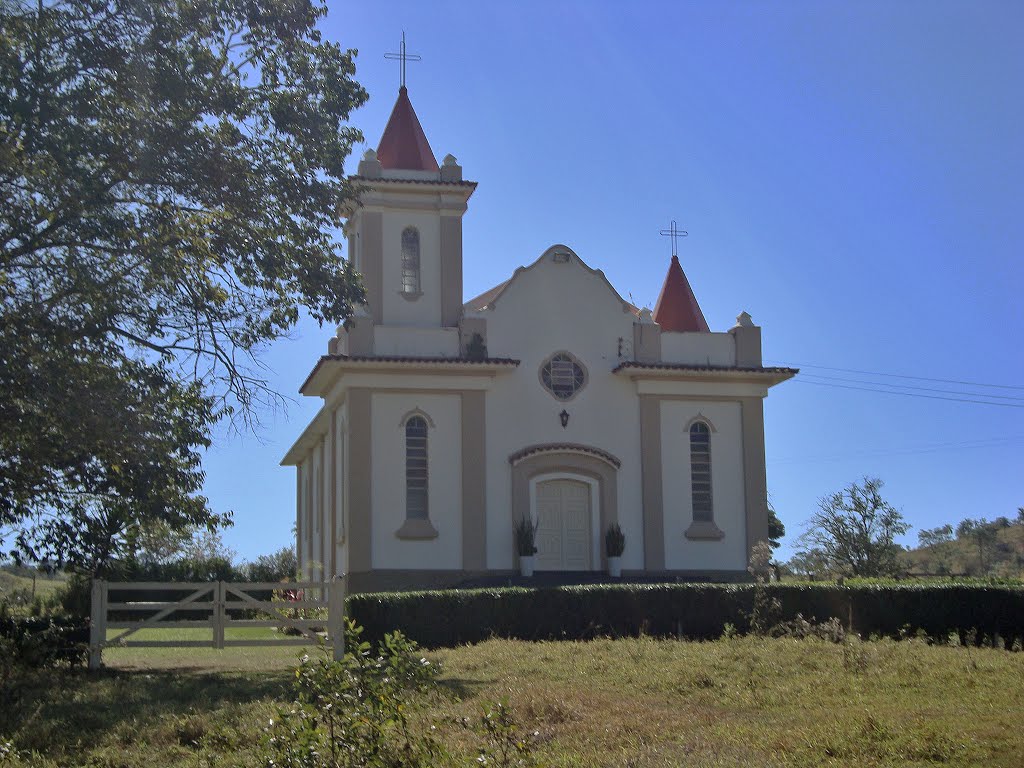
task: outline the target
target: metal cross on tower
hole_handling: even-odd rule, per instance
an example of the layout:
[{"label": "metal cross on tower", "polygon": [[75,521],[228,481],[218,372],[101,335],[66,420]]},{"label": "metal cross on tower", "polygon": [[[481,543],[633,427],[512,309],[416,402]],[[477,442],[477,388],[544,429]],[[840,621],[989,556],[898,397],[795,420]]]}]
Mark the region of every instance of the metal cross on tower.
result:
[{"label": "metal cross on tower", "polygon": [[406,62],[409,61],[417,62],[422,60],[421,56],[416,54],[407,54],[406,49],[405,33],[403,29],[400,50],[398,53],[385,53],[385,59],[396,59],[401,61],[401,80],[400,84],[403,89],[406,84]]},{"label": "metal cross on tower", "polygon": [[677,258],[677,244],[678,238],[687,236],[688,235],[687,231],[678,229],[675,220],[672,220],[669,229],[660,230],[660,235],[670,237],[672,245],[672,256]]}]

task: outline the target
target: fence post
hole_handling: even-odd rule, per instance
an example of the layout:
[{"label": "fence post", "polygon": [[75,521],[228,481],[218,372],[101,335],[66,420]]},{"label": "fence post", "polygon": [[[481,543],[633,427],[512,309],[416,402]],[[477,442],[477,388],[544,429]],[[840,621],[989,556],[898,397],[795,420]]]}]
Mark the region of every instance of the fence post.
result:
[{"label": "fence post", "polygon": [[106,630],[106,613],[104,595],[104,582],[100,579],[93,578],[91,589],[90,622],[89,670],[98,670],[102,663],[102,645],[105,640]]},{"label": "fence post", "polygon": [[225,637],[225,625],[226,611],[224,602],[226,597],[226,591],[224,581],[217,581],[213,591],[214,603],[212,618],[213,622],[213,647],[217,649],[223,649]]},{"label": "fence post", "polygon": [[334,575],[329,585],[328,598],[328,635],[332,645],[334,661],[339,661],[344,658],[345,650],[345,642],[344,638],[345,620],[344,615],[345,599],[344,576]]}]

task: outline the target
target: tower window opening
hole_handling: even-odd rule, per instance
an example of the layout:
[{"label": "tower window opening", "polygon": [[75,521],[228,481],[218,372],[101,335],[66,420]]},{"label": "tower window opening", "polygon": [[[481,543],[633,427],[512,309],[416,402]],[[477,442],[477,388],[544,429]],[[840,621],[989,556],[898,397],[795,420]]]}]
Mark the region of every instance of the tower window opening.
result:
[{"label": "tower window opening", "polygon": [[413,227],[406,227],[402,233],[402,292],[408,294],[419,294],[421,290],[420,245],[419,231]]}]

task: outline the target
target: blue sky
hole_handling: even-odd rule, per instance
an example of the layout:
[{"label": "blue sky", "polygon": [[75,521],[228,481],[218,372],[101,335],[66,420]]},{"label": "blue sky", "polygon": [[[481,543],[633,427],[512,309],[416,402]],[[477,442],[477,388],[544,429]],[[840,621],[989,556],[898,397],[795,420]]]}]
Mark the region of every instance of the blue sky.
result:
[{"label": "blue sky", "polygon": [[[674,218],[690,235],[680,243],[680,259],[712,330],[726,330],[743,309],[763,328],[765,363],[802,366],[803,375],[772,390],[766,404],[768,491],[793,540],[820,497],[866,475],[883,478],[887,497],[914,527],[905,541],[916,542],[916,530],[970,517],[1013,516],[1024,501],[1024,359],[1021,332],[1024,273],[1024,5],[1014,2],[683,2],[614,4],[599,2],[375,2],[331,4],[325,36],[358,51],[357,76],[372,98],[351,120],[375,148],[398,91],[398,66],[383,55],[397,49],[402,30],[422,62],[409,64],[409,93],[438,160],[451,151],[479,186],[464,220],[465,297],[469,298],[501,281],[557,241],[568,245],[638,304],[653,305],[667,269],[671,246],[658,232]],[[277,464],[319,405],[311,399],[266,416],[259,436],[221,435],[206,457],[206,492],[217,510],[234,510],[236,523],[224,540],[247,559],[289,543],[294,517],[294,470]],[[298,400],[297,389],[334,330],[307,321],[265,353],[275,387]],[[850,389],[881,381],[921,387],[913,397]],[[902,380],[831,370],[839,368],[922,377]],[[1004,407],[930,397],[1003,402]]]}]

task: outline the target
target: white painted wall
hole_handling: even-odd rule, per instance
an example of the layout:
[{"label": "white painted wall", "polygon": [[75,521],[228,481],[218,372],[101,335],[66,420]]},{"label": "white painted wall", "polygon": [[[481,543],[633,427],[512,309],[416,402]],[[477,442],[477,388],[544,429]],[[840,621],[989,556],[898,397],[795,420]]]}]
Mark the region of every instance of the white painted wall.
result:
[{"label": "white painted wall", "polygon": [[[461,452],[461,396],[454,394],[379,393],[372,396],[373,430],[371,443],[373,492],[371,537],[372,541],[372,567],[376,569],[462,569]],[[406,540],[397,538],[395,533],[405,521],[405,441],[404,416],[415,408],[427,414],[434,425],[428,432],[429,510],[430,521],[439,534],[437,538],[429,540]]]},{"label": "white painted wall", "polygon": [[661,337],[662,362],[684,363],[698,365],[735,366],[735,339],[730,333],[662,332]]},{"label": "white painted wall", "polygon": [[[382,275],[383,297],[382,317],[384,325],[440,327],[441,318],[440,217],[434,212],[418,212],[399,210],[389,210],[383,214],[383,266]],[[419,229],[420,241],[421,296],[413,301],[401,296],[401,233],[408,225]]]},{"label": "white painted wall", "polygon": [[[374,326],[374,353],[381,356],[386,355],[439,357],[459,357],[459,336],[457,328],[427,328],[411,326],[388,326]],[[418,300],[423,301],[425,296]]]},{"label": "white painted wall", "polygon": [[[521,365],[512,373],[497,376],[487,396],[487,499],[488,505],[487,564],[490,569],[511,569],[514,559],[511,510],[511,472],[508,455],[527,446],[542,443],[572,442],[596,447],[616,455],[623,463],[618,472],[618,503],[620,523],[626,536],[623,568],[643,568],[643,555],[639,407],[632,381],[610,373],[619,362],[619,339],[632,340],[633,317],[600,274],[593,273],[573,257],[569,263],[555,263],[548,257],[518,274],[487,314],[489,355],[521,359]],[[563,350],[572,352],[589,370],[585,389],[569,402],[558,401],[540,385],[539,368],[552,353]],[[558,415],[564,409],[571,415],[568,427],[563,429]]]},{"label": "white painted wall", "polygon": [[[662,474],[665,540],[665,560],[667,569],[709,569],[744,570],[746,566],[746,533],[741,421],[741,407],[738,403],[677,401],[663,401],[661,406],[662,424]],[[692,521],[692,503],[690,480],[689,423],[697,416],[703,416],[714,428],[711,439],[713,512],[715,522],[725,534],[724,538],[716,541],[697,541],[685,539],[684,533]]]}]

